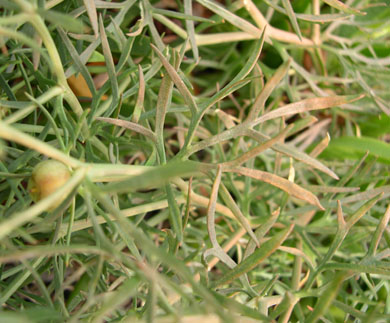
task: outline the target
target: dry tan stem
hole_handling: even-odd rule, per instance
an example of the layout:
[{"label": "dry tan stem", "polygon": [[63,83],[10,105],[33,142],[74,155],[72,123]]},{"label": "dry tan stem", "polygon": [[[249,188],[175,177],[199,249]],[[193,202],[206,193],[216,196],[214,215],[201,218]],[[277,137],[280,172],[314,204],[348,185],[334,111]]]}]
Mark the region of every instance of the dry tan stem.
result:
[{"label": "dry tan stem", "polygon": [[267,27],[266,34],[269,38],[284,42],[296,44],[302,46],[315,46],[315,43],[311,40],[307,38],[302,37],[301,41],[296,34],[281,30],[274,27],[270,26],[268,22],[265,18],[260,11],[252,1],[253,0],[241,0],[244,6],[255,22],[260,29]]}]

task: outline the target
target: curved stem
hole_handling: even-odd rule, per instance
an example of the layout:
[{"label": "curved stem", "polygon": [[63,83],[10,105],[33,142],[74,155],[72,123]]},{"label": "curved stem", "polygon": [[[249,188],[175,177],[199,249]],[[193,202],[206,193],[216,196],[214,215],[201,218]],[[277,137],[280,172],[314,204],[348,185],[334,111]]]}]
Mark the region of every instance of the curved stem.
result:
[{"label": "curved stem", "polygon": [[[30,18],[29,21],[33,26],[39,34],[47,50],[49,56],[52,62],[53,71],[57,78],[58,83],[64,90],[64,97],[72,109],[75,114],[80,117],[84,112],[77,98],[73,92],[70,88],[68,84],[60,57],[55,44],[41,16],[37,14],[36,9],[32,4],[27,1],[23,0],[14,0],[21,8]],[[88,137],[89,130],[86,122],[84,120],[82,127],[82,133],[84,137]]]}]

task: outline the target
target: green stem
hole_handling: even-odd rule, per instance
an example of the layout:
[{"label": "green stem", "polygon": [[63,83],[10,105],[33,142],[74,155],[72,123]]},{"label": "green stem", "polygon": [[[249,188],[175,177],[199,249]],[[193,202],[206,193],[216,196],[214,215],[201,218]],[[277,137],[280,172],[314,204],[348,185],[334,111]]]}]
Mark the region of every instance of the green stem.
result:
[{"label": "green stem", "polygon": [[[83,109],[80,104],[77,98],[68,85],[67,81],[60,57],[55,44],[43,20],[36,12],[34,7],[28,2],[24,0],[17,0],[17,2],[22,9],[26,14],[30,15],[30,22],[37,31],[42,39],[42,41],[46,48],[50,58],[52,62],[52,67],[55,74],[57,78],[58,83],[65,90],[64,97],[65,99],[71,107],[73,111],[76,115],[80,117],[83,113]],[[84,137],[88,137],[89,130],[86,122],[84,120],[82,129],[82,133]]]}]

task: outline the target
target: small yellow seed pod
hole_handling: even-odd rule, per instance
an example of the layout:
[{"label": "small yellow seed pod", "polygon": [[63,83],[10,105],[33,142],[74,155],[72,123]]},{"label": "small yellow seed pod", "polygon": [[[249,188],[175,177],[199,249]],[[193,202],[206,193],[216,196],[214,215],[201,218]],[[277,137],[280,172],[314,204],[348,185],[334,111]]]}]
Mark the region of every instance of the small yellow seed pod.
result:
[{"label": "small yellow seed pod", "polygon": [[[33,170],[31,177],[28,183],[28,190],[34,202],[37,202],[45,198],[54,192],[66,183],[69,178],[70,178],[71,174],[67,166],[62,163],[58,161],[52,160],[47,160],[37,164]],[[49,209],[52,210],[59,206],[63,201],[65,197],[60,200]]]}]

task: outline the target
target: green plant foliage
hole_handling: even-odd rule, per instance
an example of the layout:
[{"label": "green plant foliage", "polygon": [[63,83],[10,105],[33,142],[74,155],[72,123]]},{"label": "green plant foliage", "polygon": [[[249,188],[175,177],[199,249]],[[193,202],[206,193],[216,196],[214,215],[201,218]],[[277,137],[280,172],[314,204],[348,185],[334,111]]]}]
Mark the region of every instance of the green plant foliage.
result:
[{"label": "green plant foliage", "polygon": [[390,162],[390,44],[389,5],[378,0],[295,0],[194,1],[109,0],[0,0],[0,322],[348,322],[389,322],[389,276]]}]

